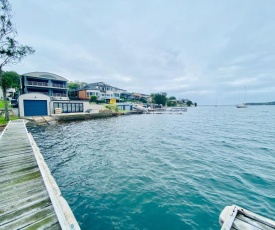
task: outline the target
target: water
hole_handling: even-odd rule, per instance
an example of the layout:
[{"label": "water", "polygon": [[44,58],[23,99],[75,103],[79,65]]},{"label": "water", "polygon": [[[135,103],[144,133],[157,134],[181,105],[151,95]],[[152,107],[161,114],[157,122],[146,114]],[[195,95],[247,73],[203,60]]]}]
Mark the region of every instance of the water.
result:
[{"label": "water", "polygon": [[136,115],[69,123],[41,128],[32,128],[31,131],[62,192],[72,209],[82,229],[221,229],[218,222],[219,214],[225,206],[235,204],[275,220],[275,106],[258,106],[241,109],[229,107],[203,107],[191,108],[183,115]]}]

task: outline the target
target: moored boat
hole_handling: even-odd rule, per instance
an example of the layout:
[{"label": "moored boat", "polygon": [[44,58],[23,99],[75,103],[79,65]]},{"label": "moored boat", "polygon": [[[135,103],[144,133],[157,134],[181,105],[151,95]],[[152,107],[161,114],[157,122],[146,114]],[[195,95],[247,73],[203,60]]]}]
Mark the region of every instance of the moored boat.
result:
[{"label": "moored boat", "polygon": [[245,103],[242,103],[235,106],[238,108],[247,108],[247,105]]},{"label": "moored boat", "polygon": [[271,230],[275,229],[275,221],[269,219],[249,211],[235,205],[231,205],[233,206],[228,206],[224,208],[220,215],[219,220],[221,226],[221,230],[253,230],[259,229],[264,230]]}]

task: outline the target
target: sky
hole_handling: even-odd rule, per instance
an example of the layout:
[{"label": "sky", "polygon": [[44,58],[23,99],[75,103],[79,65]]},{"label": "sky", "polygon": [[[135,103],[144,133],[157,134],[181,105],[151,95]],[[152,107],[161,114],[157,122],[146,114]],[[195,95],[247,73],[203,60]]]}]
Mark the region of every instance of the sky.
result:
[{"label": "sky", "polygon": [[101,81],[116,87],[124,89],[130,92],[150,93],[167,92],[168,96],[192,100],[200,105],[218,104],[228,105],[243,102],[262,102],[275,101],[275,0],[150,0],[49,0],[10,0],[13,12],[13,22],[16,26],[18,33],[17,40],[22,44],[32,46],[36,51],[33,55],[26,57],[20,64],[8,66],[3,70],[13,70],[21,74],[35,71],[48,72],[60,75],[71,81],[77,80],[83,82],[91,83]]}]

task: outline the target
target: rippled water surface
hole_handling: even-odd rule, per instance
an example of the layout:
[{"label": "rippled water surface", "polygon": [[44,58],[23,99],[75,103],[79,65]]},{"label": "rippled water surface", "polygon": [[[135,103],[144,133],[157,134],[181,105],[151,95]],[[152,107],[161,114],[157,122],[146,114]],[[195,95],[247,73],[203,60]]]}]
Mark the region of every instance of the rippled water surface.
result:
[{"label": "rippled water surface", "polygon": [[235,204],[275,220],[275,106],[258,106],[241,109],[220,106],[222,107],[203,107],[191,108],[183,115],[136,115],[61,124],[54,126],[35,128],[30,129],[64,196],[70,205],[82,229],[219,229],[218,217],[224,206]]}]

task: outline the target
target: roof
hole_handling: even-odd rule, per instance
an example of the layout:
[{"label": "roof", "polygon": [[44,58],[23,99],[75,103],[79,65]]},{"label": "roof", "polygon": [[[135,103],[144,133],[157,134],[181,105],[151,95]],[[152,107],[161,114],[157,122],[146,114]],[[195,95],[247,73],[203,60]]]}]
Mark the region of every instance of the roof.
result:
[{"label": "roof", "polygon": [[96,88],[96,86],[103,87],[107,87],[114,88],[118,90],[122,90],[124,89],[120,89],[116,87],[109,85],[103,82],[95,82],[97,83],[92,83],[88,84],[80,89],[84,89],[97,90],[98,90],[100,89]]},{"label": "roof", "polygon": [[80,90],[84,90],[82,89],[89,90],[100,90],[94,86],[92,82],[92,84],[88,84],[80,88]]},{"label": "roof", "polygon": [[22,74],[22,76],[26,76],[38,78],[51,79],[61,81],[68,81],[68,80],[58,75],[46,72],[32,72],[28,73]]}]

